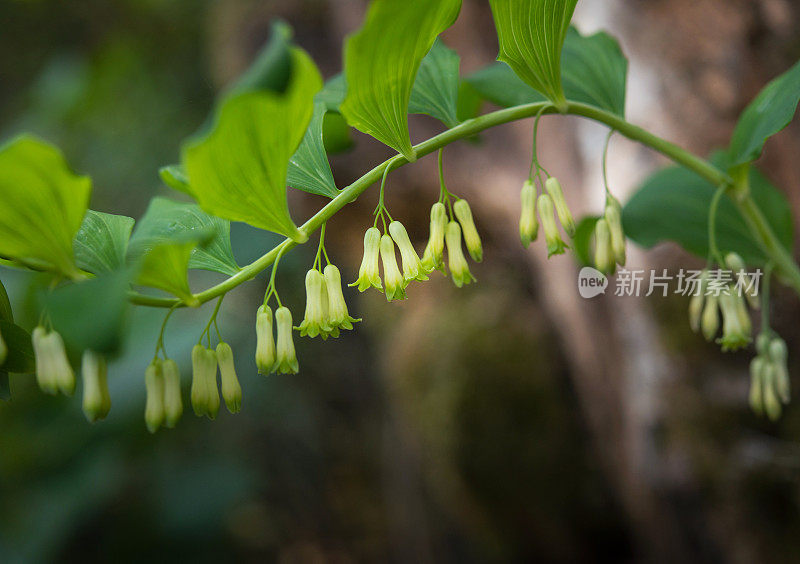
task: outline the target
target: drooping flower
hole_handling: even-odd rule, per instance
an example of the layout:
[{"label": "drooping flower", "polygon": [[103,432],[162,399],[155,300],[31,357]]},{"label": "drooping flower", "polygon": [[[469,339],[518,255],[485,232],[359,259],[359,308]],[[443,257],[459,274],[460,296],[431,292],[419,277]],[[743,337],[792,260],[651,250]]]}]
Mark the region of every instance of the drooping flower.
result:
[{"label": "drooping flower", "polygon": [[532,241],[536,240],[538,233],[538,222],[536,216],[536,191],[535,184],[529,179],[524,182],[520,197],[521,201],[521,209],[519,225],[520,239],[524,247],[528,247]]},{"label": "drooping flower", "polygon": [[277,328],[277,343],[276,362],[272,370],[280,374],[296,374],[299,370],[299,364],[297,360],[293,341],[292,326],[292,316],[290,310],[284,306],[280,306],[275,313],[275,317]]},{"label": "drooping flower", "polygon": [[183,412],[183,406],[181,394],[180,372],[177,363],[171,359],[167,359],[162,362],[162,371],[164,386],[164,400],[165,424],[168,428],[172,428],[177,424],[181,417]]},{"label": "drooping flower", "polygon": [[775,368],[775,384],[778,396],[784,404],[788,404],[790,400],[790,382],[787,363],[788,359],[788,352],[786,344],[783,339],[777,337],[772,339],[769,345],[768,352],[769,359]]},{"label": "drooping flower", "polygon": [[165,413],[164,408],[164,387],[161,363],[161,359],[155,359],[147,368],[145,372],[146,400],[146,404],[144,417],[147,428],[150,433],[155,433],[162,424],[164,420]]},{"label": "drooping flower", "polygon": [[595,264],[597,269],[605,274],[609,274],[613,272],[615,267],[611,242],[611,237],[609,227],[607,221],[602,218],[597,221],[595,228]]},{"label": "drooping flower", "polygon": [[470,255],[474,261],[481,262],[483,253],[481,240],[477,231],[469,204],[465,199],[459,199],[453,205],[453,211],[460,224],[465,244]]},{"label": "drooping flower", "polygon": [[328,318],[328,322],[333,328],[351,330],[354,323],[361,321],[350,316],[348,310],[346,302],[343,295],[340,270],[333,264],[328,264],[323,271],[328,298],[328,305],[329,311]]},{"label": "drooping flower", "polygon": [[750,362],[750,372],[751,380],[749,394],[749,403],[752,410],[759,415],[763,415],[763,372],[766,361],[763,357],[757,356]]},{"label": "drooping flower", "polygon": [[443,257],[445,232],[447,223],[447,213],[444,203],[440,202],[436,202],[431,208],[430,217],[430,236],[423,255],[422,262],[424,269],[429,273],[436,269],[445,272]]},{"label": "drooping flower", "polygon": [[461,241],[461,230],[458,222],[450,221],[447,226],[445,239],[447,248],[449,269],[454,283],[459,288],[476,280],[471,273],[462,250]]},{"label": "drooping flower", "polygon": [[193,347],[192,354],[193,376],[191,390],[191,401],[194,412],[198,416],[205,415],[212,419],[216,417],[220,404],[219,394],[217,384],[217,360],[215,351],[198,344]]},{"label": "drooping flower", "polygon": [[400,251],[402,262],[403,276],[406,284],[414,280],[423,281],[428,280],[426,270],[411,242],[406,229],[399,221],[392,221],[388,227],[389,233]]},{"label": "drooping flower", "polygon": [[765,362],[762,371],[763,393],[763,403],[764,411],[771,421],[775,421],[779,419],[782,411],[782,405],[777,392],[775,384],[775,366],[769,362]]},{"label": "drooping flower", "polygon": [[54,375],[52,363],[52,356],[46,330],[43,326],[37,326],[32,333],[32,347],[34,352],[36,368],[36,378],[39,388],[44,392],[50,394],[56,394],[58,387]]},{"label": "drooping flower", "polygon": [[110,410],[111,404],[107,381],[107,365],[105,357],[90,350],[84,350],[82,357],[82,366],[81,370],[83,386],[82,409],[88,421],[93,422],[105,418]]},{"label": "drooping flower", "polygon": [[236,374],[231,346],[227,343],[219,342],[216,348],[216,355],[219,367],[221,384],[221,392],[227,408],[230,413],[237,413],[241,410],[242,390]]},{"label": "drooping flower", "polygon": [[608,194],[604,216],[610,230],[611,247],[613,251],[614,261],[621,266],[626,265],[626,241],[622,224],[622,209],[620,203],[612,196]]},{"label": "drooping flower", "polygon": [[549,177],[545,182],[545,189],[552,199],[560,222],[565,231],[570,237],[574,237],[576,228],[573,217],[564,197],[560,182],[554,177]]},{"label": "drooping flower", "polygon": [[258,308],[257,313],[256,325],[257,341],[255,357],[256,364],[259,374],[269,374],[274,366],[276,353],[273,329],[273,313],[271,308],[267,305],[263,305]]},{"label": "drooping flower", "polygon": [[562,239],[555,220],[555,213],[553,201],[549,194],[541,194],[537,200],[537,206],[539,217],[544,233],[548,251],[548,258],[555,254],[563,254],[567,246]]},{"label": "drooping flower", "polygon": [[385,286],[385,293],[387,301],[406,299],[405,289],[406,282],[397,265],[394,243],[390,235],[384,234],[380,240],[380,255],[383,266]]},{"label": "drooping flower", "polygon": [[689,321],[692,331],[696,333],[700,330],[701,320],[703,309],[705,302],[705,293],[709,274],[707,270],[703,270],[700,276],[699,284],[694,293],[690,299],[689,308]]},{"label": "drooping flower", "polygon": [[379,253],[381,238],[381,232],[375,227],[371,227],[365,232],[364,241],[364,253],[357,280],[349,285],[356,286],[362,292],[371,286],[382,291],[382,286],[379,271]]},{"label": "drooping flower", "polygon": [[747,316],[747,326],[744,322],[737,299],[741,300],[741,296],[736,296],[729,293],[722,293],[719,298],[720,309],[723,317],[723,337],[717,341],[722,347],[722,351],[735,351],[741,349],[751,342],[749,322],[749,316]]},{"label": "drooping flower", "polygon": [[713,340],[719,328],[719,313],[718,309],[719,301],[719,297],[715,294],[706,295],[706,301],[701,320],[701,327],[704,338],[708,341]]},{"label": "drooping flower", "polygon": [[332,332],[332,328],[328,323],[326,316],[328,299],[327,293],[324,287],[324,277],[317,269],[312,269],[307,272],[305,280],[306,296],[306,302],[305,317],[301,323],[297,328],[300,332],[301,336],[315,337],[321,334],[326,338],[328,333]]}]

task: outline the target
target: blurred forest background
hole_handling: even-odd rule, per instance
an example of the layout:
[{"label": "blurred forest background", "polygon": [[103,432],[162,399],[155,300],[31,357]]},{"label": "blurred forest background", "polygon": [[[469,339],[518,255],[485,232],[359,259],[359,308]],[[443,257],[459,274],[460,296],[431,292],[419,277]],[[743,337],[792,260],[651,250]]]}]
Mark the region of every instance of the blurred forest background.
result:
[{"label": "blurred forest background", "polygon": [[[759,420],[746,406],[750,352],[724,355],[688,330],[686,298],[578,298],[575,263],[569,255],[546,261],[542,243],[522,250],[517,238],[518,195],[529,164],[531,120],[485,132],[479,145],[462,143],[444,152],[448,186],[471,201],[485,243],[485,262],[472,268],[480,283],[458,291],[441,275],[410,288],[408,302],[387,304],[378,293],[348,294],[351,312],[365,321],[336,341],[297,339],[300,375],[259,377],[254,368],[254,317],[265,286],[264,275],[229,294],[221,313],[221,329],[234,349],[244,390],[243,413],[209,422],[186,411],[177,429],[150,436],[144,428],[144,374],[164,311],[139,308],[132,314],[127,350],[109,370],[113,408],[108,420],[91,426],[82,417],[79,399],[43,396],[30,378],[12,378],[13,402],[0,404],[0,562],[119,561],[440,562],[797,562],[800,548],[800,407],[793,403],[778,424]],[[159,184],[157,167],[178,160],[180,140],[201,124],[219,90],[245,68],[267,37],[272,18],[288,20],[327,78],[340,71],[342,38],[360,25],[366,3],[352,0],[0,0],[0,140],[29,130],[61,146],[75,170],[93,176],[92,208],[139,217],[154,194],[183,197]],[[704,155],[726,142],[739,112],[765,83],[800,58],[800,7],[795,0],[582,0],[574,20],[584,33],[604,28],[618,37],[629,59],[628,119]],[[545,117],[542,121],[540,159],[561,181],[577,215],[602,209],[600,160],[605,129],[575,118]],[[427,236],[428,208],[439,192],[433,156],[390,175],[386,202],[421,246]],[[495,59],[497,42],[487,1],[465,0],[461,16],[444,40],[462,56],[462,73],[474,70]],[[378,195],[373,189],[330,222],[326,244],[347,280],[355,279],[363,234]],[[760,165],[787,195],[800,218],[800,127],[796,123],[769,143]],[[663,159],[617,137],[609,152],[611,187],[623,201]],[[188,401],[189,351],[211,309],[174,314],[167,332],[167,350],[181,364]],[[335,177],[342,186],[390,155],[387,148],[356,132],[356,151],[331,158]],[[800,381],[800,301],[779,289],[774,299],[775,328],[788,341],[795,385]],[[303,309],[302,279],[317,247],[308,244],[283,259],[278,288],[297,316]],[[34,324],[37,278],[5,269],[1,273],[22,323]],[[701,264],[672,245],[645,252],[632,248],[627,261],[635,268],[690,268]],[[232,243],[240,265],[260,255],[276,238],[235,224]],[[293,218],[306,218],[324,203],[321,198],[292,191]],[[439,131],[438,122],[415,115],[411,139],[421,140]],[[191,281],[197,290],[214,282],[216,275],[200,273]]]}]

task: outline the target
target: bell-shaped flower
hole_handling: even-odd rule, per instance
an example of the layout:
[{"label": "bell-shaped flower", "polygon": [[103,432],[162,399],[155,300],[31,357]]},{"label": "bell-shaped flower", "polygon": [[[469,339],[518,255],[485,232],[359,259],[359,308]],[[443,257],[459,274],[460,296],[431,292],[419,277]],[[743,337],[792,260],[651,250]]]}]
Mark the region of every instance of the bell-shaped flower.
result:
[{"label": "bell-shaped flower", "polygon": [[364,238],[364,253],[357,280],[349,285],[356,286],[362,292],[371,286],[382,291],[382,286],[379,271],[379,253],[381,237],[380,231],[375,227],[371,227],[366,232]]},{"label": "bell-shaped flower", "polygon": [[615,265],[612,248],[610,230],[607,221],[602,218],[597,221],[595,228],[595,253],[594,255],[595,265],[598,270],[606,274],[611,274],[615,269]]},{"label": "bell-shaped flower", "polygon": [[604,216],[610,230],[611,247],[613,251],[614,261],[621,266],[624,266],[626,262],[626,241],[622,224],[622,208],[618,201],[612,196],[608,195]]},{"label": "bell-shaped flower", "polygon": [[389,233],[400,251],[402,262],[403,275],[406,284],[413,280],[423,281],[428,280],[426,269],[421,262],[419,257],[411,242],[406,229],[399,221],[392,221],[388,227]]},{"label": "bell-shaped flower", "polygon": [[776,373],[774,364],[767,361],[764,365],[762,372],[763,392],[763,407],[764,411],[771,421],[777,421],[780,417],[782,410],[782,406],[775,384]]},{"label": "bell-shaped flower", "polygon": [[334,264],[328,264],[324,269],[323,273],[328,299],[328,322],[333,328],[351,330],[354,323],[361,321],[350,316],[348,310],[343,294],[340,271]]},{"label": "bell-shaped flower", "polygon": [[745,324],[737,301],[741,300],[741,297],[728,293],[721,293],[719,298],[720,308],[723,319],[723,336],[717,341],[722,347],[722,351],[735,351],[741,349],[751,342],[749,322],[749,315],[747,318],[749,323]]},{"label": "bell-shaped flower", "polygon": [[714,338],[718,331],[719,327],[719,297],[715,294],[709,294],[706,298],[701,320],[701,327],[702,333],[705,339],[710,342]]},{"label": "bell-shaped flower", "polygon": [[104,356],[90,350],[84,350],[82,357],[82,365],[81,370],[83,386],[82,409],[88,421],[93,422],[105,418],[110,410],[111,404],[107,381],[107,364]]},{"label": "bell-shaped flower", "polygon": [[459,199],[453,205],[453,211],[460,224],[464,239],[465,244],[470,255],[474,261],[481,262],[483,254],[481,240],[477,231],[469,204],[465,199]]},{"label": "bell-shaped flower", "polygon": [[180,371],[176,362],[171,359],[165,359],[161,364],[164,386],[164,400],[165,424],[168,428],[172,428],[177,424],[181,417],[183,412],[183,406],[181,392]]},{"label": "bell-shaped flower", "polygon": [[237,413],[241,410],[242,390],[236,374],[232,351],[230,345],[224,342],[220,342],[216,348],[216,355],[219,367],[221,384],[221,392],[227,408],[230,413]]},{"label": "bell-shaped flower", "polygon": [[396,259],[394,243],[390,235],[385,234],[381,237],[380,244],[380,255],[383,266],[385,286],[385,294],[388,302],[397,299],[406,299],[405,289],[406,282],[399,269]]},{"label": "bell-shaped flower", "polygon": [[787,363],[788,359],[788,352],[786,344],[781,338],[777,337],[772,339],[769,345],[768,350],[769,359],[773,364],[775,372],[775,386],[779,397],[784,404],[788,404],[790,400],[790,382]]},{"label": "bell-shaped flower", "polygon": [[50,356],[50,364],[52,372],[52,380],[60,391],[66,395],[73,395],[76,385],[75,375],[67,356],[63,340],[60,334],[55,331],[51,331],[45,338],[47,344],[46,347]]},{"label": "bell-shaped flower", "polygon": [[277,328],[277,343],[276,362],[273,368],[274,371],[280,374],[294,374],[298,372],[299,368],[293,341],[292,326],[292,316],[290,311],[287,307],[281,306],[275,311],[275,317]]},{"label": "bell-shaped flower", "polygon": [[257,339],[255,361],[259,374],[269,374],[272,370],[275,363],[276,356],[275,343],[273,329],[273,313],[271,308],[266,305],[261,305],[257,311],[256,327]]},{"label": "bell-shaped flower", "polygon": [[537,200],[537,207],[539,217],[544,233],[548,251],[548,258],[555,254],[563,254],[567,246],[562,239],[555,220],[555,211],[553,201],[549,194],[541,194]]},{"label": "bell-shaped flower", "polygon": [[707,270],[703,270],[701,274],[698,286],[690,299],[689,308],[689,321],[692,331],[696,333],[700,330],[702,314],[705,302],[705,291],[706,291],[709,274]]},{"label": "bell-shaped flower", "polygon": [[164,421],[165,414],[164,405],[164,386],[161,363],[161,359],[155,359],[147,368],[145,372],[146,400],[146,404],[144,417],[147,428],[150,433],[155,433]]},{"label": "bell-shaped flower", "polygon": [[301,323],[297,328],[300,332],[301,336],[315,337],[321,334],[325,336],[333,330],[328,323],[326,315],[328,307],[327,305],[328,299],[326,290],[324,286],[324,277],[317,269],[308,270],[305,280],[306,296],[306,302],[305,317]]},{"label": "bell-shaped flower", "polygon": [[758,356],[750,362],[750,378],[751,376],[749,395],[749,403],[752,411],[758,415],[762,415],[764,407],[763,404],[763,375],[765,366],[767,362],[765,358]]},{"label": "bell-shaped flower", "polygon": [[549,177],[545,182],[545,189],[552,199],[560,222],[565,231],[570,237],[574,237],[576,228],[574,220],[564,197],[560,182],[554,177]]},{"label": "bell-shaped flower", "polygon": [[429,273],[436,269],[445,272],[443,257],[445,232],[447,223],[447,214],[445,205],[441,202],[437,202],[431,207],[430,218],[430,236],[423,255],[422,262],[424,269]]},{"label": "bell-shaped flower", "polygon": [[32,333],[32,346],[34,353],[36,368],[36,378],[39,388],[44,392],[50,394],[57,394],[58,387],[54,373],[52,356],[46,329],[41,326],[37,326]]},{"label": "bell-shaped flower", "polygon": [[192,354],[193,376],[191,390],[191,401],[194,412],[198,416],[205,415],[214,420],[219,410],[220,402],[217,384],[217,360],[215,351],[198,344],[193,347]]},{"label": "bell-shaped flower", "polygon": [[521,209],[519,225],[520,240],[523,246],[528,247],[532,241],[536,240],[538,233],[538,222],[536,216],[536,190],[535,185],[529,178],[523,185],[520,196],[521,202]]},{"label": "bell-shaped flower", "polygon": [[454,283],[459,288],[475,280],[470,271],[462,250],[461,241],[461,229],[458,222],[450,221],[447,226],[445,239],[447,248],[449,269]]}]

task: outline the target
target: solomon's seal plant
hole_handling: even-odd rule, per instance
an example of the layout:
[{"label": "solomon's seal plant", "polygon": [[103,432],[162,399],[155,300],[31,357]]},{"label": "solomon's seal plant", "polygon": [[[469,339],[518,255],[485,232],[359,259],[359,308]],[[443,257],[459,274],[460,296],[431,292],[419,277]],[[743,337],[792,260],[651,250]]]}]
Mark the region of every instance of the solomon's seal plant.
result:
[{"label": "solomon's seal plant", "polygon": [[[478,264],[485,254],[475,219],[482,213],[446,187],[442,155],[448,145],[512,121],[532,119],[533,150],[528,177],[522,180],[518,232],[523,246],[536,242],[540,224],[548,257],[573,249],[578,260],[609,274],[626,264],[626,236],[647,247],[669,239],[708,261],[689,303],[689,327],[728,352],[749,347],[754,339],[750,310],[760,308],[761,318],[751,370],[752,410],[776,419],[790,397],[787,346],[770,326],[769,289],[774,280],[800,293],[800,270],[791,253],[793,227],[785,198],[754,166],[767,139],[791,122],[800,98],[800,62],[771,82],[743,112],[729,144],[705,160],[625,120],[626,60],[616,41],[605,33],[585,36],[569,25],[577,0],[489,0],[500,46],[497,62],[469,75],[459,77],[459,57],[438,38],[458,17],[462,0],[372,0],[362,27],[344,42],[344,72],[324,82],[310,55],[293,43],[288,25],[276,22],[269,41],[249,71],[219,97],[208,124],[182,143],[181,161],[158,171],[165,184],[196,203],[155,197],[140,220],[90,209],[91,178],[73,173],[59,149],[31,135],[21,135],[0,145],[0,266],[38,271],[47,281],[36,326],[28,329],[17,323],[4,288],[0,282],[0,392],[8,391],[8,373],[33,374],[43,392],[73,394],[77,382],[71,359],[80,359],[83,410],[90,422],[105,418],[110,408],[108,361],[119,351],[126,312],[131,305],[166,309],[152,360],[143,359],[144,419],[149,431],[175,426],[182,416],[184,391],[178,364],[166,354],[164,334],[169,317],[182,308],[217,302],[191,353],[191,405],[195,415],[216,418],[222,399],[231,413],[241,410],[245,396],[237,376],[232,348],[224,341],[217,319],[225,294],[271,268],[262,304],[255,305],[256,352],[239,368],[283,376],[299,372],[294,337],[336,337],[355,326],[342,289],[342,276],[360,291],[382,291],[388,301],[405,299],[436,270],[449,274],[458,288],[475,281],[463,249]],[[540,164],[536,149],[539,119],[550,114],[581,116],[609,127],[602,163],[606,202],[600,214],[575,221],[560,182]],[[391,172],[438,152],[438,199],[432,189],[429,234],[421,258],[414,242],[419,236],[392,217],[384,201]],[[396,153],[347,186],[337,185],[327,159],[324,119],[344,122],[390,146]],[[327,220],[374,185],[380,185],[373,224],[365,230],[362,262],[357,273],[333,265],[324,246]],[[676,165],[653,174],[624,206],[611,194],[606,175],[608,144],[616,132],[670,158]],[[277,274],[281,257],[319,232],[318,253],[305,278],[306,310],[297,328],[291,311],[280,299]],[[229,237],[230,221],[239,221],[286,237],[250,264],[240,266],[234,258]],[[318,211],[299,225],[288,203],[287,190],[297,189],[329,198]],[[408,113],[426,113],[445,124],[442,132],[413,146],[408,126]],[[462,84],[501,108],[488,113],[465,114],[459,99]],[[189,286],[189,270],[208,269],[226,276],[221,282],[198,292]],[[447,61],[447,70],[417,73],[433,61]],[[760,290],[750,269],[764,271]]]}]

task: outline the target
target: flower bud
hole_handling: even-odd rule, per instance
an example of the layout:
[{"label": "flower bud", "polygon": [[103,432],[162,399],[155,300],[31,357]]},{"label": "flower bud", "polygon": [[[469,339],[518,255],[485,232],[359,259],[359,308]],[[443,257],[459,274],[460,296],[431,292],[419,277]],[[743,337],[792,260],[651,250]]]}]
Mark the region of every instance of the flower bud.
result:
[{"label": "flower bud", "polygon": [[0,332],[0,367],[4,364],[6,360],[8,352],[8,348],[6,343],[2,336],[2,332]]},{"label": "flower bud", "polygon": [[412,244],[405,228],[399,221],[392,221],[388,227],[389,233],[400,251],[402,262],[403,274],[406,284],[413,280],[423,281],[428,280],[425,267],[422,264],[419,257]]},{"label": "flower bud", "polygon": [[742,295],[736,294],[731,294],[732,302],[734,304],[741,329],[748,337],[748,343],[751,341],[750,336],[752,332],[752,321],[748,311],[746,301]]},{"label": "flower bud", "polygon": [[597,269],[605,274],[609,274],[613,272],[615,268],[610,232],[608,224],[606,220],[601,218],[597,222],[595,228],[595,264]]},{"label": "flower bud", "polygon": [[565,200],[560,183],[555,177],[549,177],[545,182],[545,189],[552,199],[560,222],[565,231],[570,237],[574,237],[576,228],[572,215]]},{"label": "flower bud", "polygon": [[544,231],[548,252],[548,258],[555,254],[563,254],[567,246],[561,238],[554,216],[554,206],[552,198],[547,194],[541,194],[537,200],[537,207],[541,224]]},{"label": "flower bud", "polygon": [[217,385],[217,361],[215,352],[199,344],[194,346],[192,353],[193,377],[191,391],[191,401],[194,412],[198,416],[206,415],[213,420],[218,412],[220,403]]},{"label": "flower bud", "polygon": [[364,239],[364,254],[359,271],[359,276],[357,280],[349,285],[352,286],[358,286],[359,291],[363,292],[371,286],[379,290],[382,290],[378,261],[381,235],[379,230],[375,227],[371,227],[366,231]]},{"label": "flower bud", "polygon": [[353,323],[361,321],[350,316],[348,310],[346,302],[343,295],[340,271],[334,264],[328,264],[323,271],[328,298],[329,314],[328,321],[332,327],[350,330],[353,328]]},{"label": "flower bud", "polygon": [[165,359],[162,364],[162,371],[164,386],[164,399],[165,423],[168,428],[173,428],[178,422],[182,416],[183,410],[181,391],[180,372],[177,363],[171,359]]},{"label": "flower bud", "polygon": [[275,363],[275,344],[273,330],[273,314],[271,309],[268,305],[263,305],[258,308],[256,323],[257,342],[255,358],[257,368],[259,374],[267,374],[271,372]]},{"label": "flower bud", "polygon": [[219,366],[221,381],[221,392],[227,408],[230,413],[237,413],[241,410],[242,390],[236,374],[232,351],[230,345],[224,342],[220,342],[216,348],[216,355]]},{"label": "flower bud", "polygon": [[290,311],[287,307],[281,306],[276,311],[275,316],[277,328],[277,349],[276,362],[273,370],[280,374],[294,374],[298,372],[299,368],[293,341],[292,326],[292,316]]},{"label": "flower bud", "polygon": [[689,321],[691,330],[696,333],[700,330],[700,325],[704,302],[704,297],[702,293],[698,293],[690,298],[689,309]]},{"label": "flower bud", "polygon": [[746,266],[741,256],[733,252],[729,252],[725,257],[725,262],[727,267],[735,274],[745,271]]},{"label": "flower bud", "polygon": [[523,246],[528,247],[532,241],[536,240],[538,233],[538,224],[535,207],[536,201],[536,189],[534,183],[530,180],[526,180],[521,191],[521,211],[519,225],[520,240]]},{"label": "flower bud", "polygon": [[155,359],[147,368],[145,373],[146,401],[145,413],[144,417],[148,431],[154,434],[162,424],[165,416],[164,403],[164,385],[160,359]]},{"label": "flower bud", "polygon": [[483,254],[481,240],[477,231],[473,218],[469,204],[465,199],[459,199],[453,205],[453,211],[461,226],[465,244],[470,255],[475,262],[481,262]]},{"label": "flower bud", "polygon": [[749,404],[754,413],[761,416],[763,413],[763,389],[764,385],[763,378],[763,372],[766,362],[763,357],[757,356],[750,362],[750,373],[751,379],[749,395]]},{"label": "flower bud", "polygon": [[737,304],[737,298],[741,299],[740,297],[729,294],[722,293],[719,298],[720,309],[723,317],[723,337],[717,341],[722,347],[722,351],[735,351],[744,347],[751,341],[749,327],[745,325],[739,306]]},{"label": "flower bud", "polygon": [[782,409],[781,402],[778,397],[775,382],[775,366],[770,362],[765,362],[762,374],[763,376],[763,399],[764,411],[771,421],[776,421],[780,417]]},{"label": "flower bud", "polygon": [[438,269],[444,272],[444,266],[443,257],[445,232],[447,223],[447,212],[444,203],[438,202],[432,206],[430,214],[430,237],[423,256],[422,263],[428,273]]},{"label": "flower bud", "polygon": [[82,409],[88,421],[93,422],[105,418],[110,410],[111,404],[107,381],[107,363],[103,356],[90,350],[85,350],[82,356],[82,367],[81,371],[83,387]]},{"label": "flower bud", "polygon": [[708,341],[713,340],[719,328],[719,315],[718,311],[719,297],[713,294],[706,297],[706,301],[701,320],[701,327],[704,338]]},{"label": "flower bud", "polygon": [[380,255],[383,265],[385,284],[385,294],[388,302],[396,299],[405,299],[405,280],[402,275],[397,264],[393,240],[389,235],[385,234],[381,237],[380,244]]},{"label": "flower bud", "polygon": [[788,357],[788,352],[785,342],[781,339],[777,337],[770,342],[768,351],[769,357],[774,366],[776,391],[779,397],[784,404],[788,404],[790,400],[790,382],[787,363]]},{"label": "flower bud", "polygon": [[328,297],[324,287],[324,279],[322,273],[314,269],[308,271],[305,279],[306,295],[306,303],[305,316],[298,328],[301,336],[315,337],[321,334],[326,335],[332,329],[329,325],[326,318]]},{"label": "flower bud", "polygon": [[449,269],[454,283],[459,288],[475,280],[470,271],[462,250],[461,241],[461,230],[458,223],[454,221],[450,221],[447,226],[445,239],[447,248]]},{"label": "flower bud", "polygon": [[41,326],[37,326],[32,333],[32,347],[34,351],[36,370],[36,377],[37,383],[42,391],[49,394],[53,394],[57,393],[57,383],[54,377],[54,372],[51,352],[46,329]]},{"label": "flower bud", "polygon": [[622,224],[622,209],[618,201],[611,196],[608,196],[604,216],[609,228],[612,248],[615,262],[621,266],[624,266],[626,262],[626,241]]},{"label": "flower bud", "polygon": [[76,385],[76,381],[74,373],[67,356],[63,340],[60,334],[55,331],[51,331],[45,338],[48,343],[47,348],[50,354],[51,368],[53,371],[53,381],[61,392],[66,395],[71,396],[74,392]]}]

